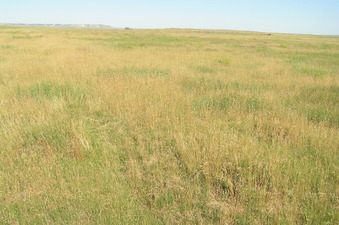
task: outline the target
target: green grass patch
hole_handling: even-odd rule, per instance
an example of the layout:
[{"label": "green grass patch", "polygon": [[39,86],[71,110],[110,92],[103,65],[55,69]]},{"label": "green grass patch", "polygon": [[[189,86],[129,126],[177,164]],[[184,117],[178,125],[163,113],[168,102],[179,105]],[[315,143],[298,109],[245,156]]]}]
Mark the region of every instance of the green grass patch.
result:
[{"label": "green grass patch", "polygon": [[312,76],[316,78],[320,78],[326,76],[327,74],[327,72],[323,70],[316,68],[300,68],[302,69],[298,69],[298,72],[305,75]]},{"label": "green grass patch", "polygon": [[48,81],[44,81],[32,85],[27,88],[17,87],[16,92],[18,98],[29,97],[36,100],[61,100],[61,99],[72,102],[73,101],[80,102],[85,100],[86,96],[86,91],[78,85],[69,83],[64,84],[60,84],[55,82]]},{"label": "green grass patch", "polygon": [[267,46],[263,45],[258,47],[257,47],[256,51],[260,53],[268,53],[272,51],[272,49]]},{"label": "green grass patch", "polygon": [[184,79],[181,83],[185,91],[194,91],[201,92],[216,91],[224,89],[226,86],[226,85],[224,81],[218,79],[214,79],[205,77],[201,77],[201,78],[190,79],[188,78]]},{"label": "green grass patch", "polygon": [[211,73],[215,73],[215,69],[207,66],[199,66],[195,67],[195,70],[200,73],[208,73],[206,74]]},{"label": "green grass patch", "polygon": [[227,66],[231,65],[231,61],[232,62],[230,58],[223,58],[215,60],[216,63],[223,66]]},{"label": "green grass patch", "polygon": [[247,99],[246,98],[245,107],[246,105],[246,110],[249,112],[255,112],[260,111],[264,109],[264,105],[261,100],[260,100],[256,97],[251,97]]},{"label": "green grass patch", "polygon": [[294,98],[290,103],[306,116],[310,121],[318,123],[325,122],[332,126],[339,127],[339,88],[336,86],[330,86],[328,87],[319,87],[303,88],[301,92],[296,96]]},{"label": "green grass patch", "polygon": [[14,39],[36,39],[41,38],[44,36],[42,35],[15,35],[11,37]]},{"label": "green grass patch", "polygon": [[107,47],[116,49],[129,50],[137,48],[157,47],[161,46],[172,47],[179,47],[183,43],[187,42],[188,40],[176,37],[164,35],[144,35],[129,33],[122,34],[118,34],[102,36],[98,37],[94,36],[77,38],[76,39],[91,41],[104,46]]},{"label": "green grass patch", "polygon": [[227,84],[227,87],[236,91],[243,92],[247,92],[252,94],[259,93],[266,90],[270,90],[270,89],[274,88],[274,85],[267,83],[257,83],[253,82],[249,83],[239,82],[232,82]]},{"label": "green grass patch", "polygon": [[230,93],[232,94],[204,95],[200,96],[196,98],[193,102],[193,109],[196,111],[215,111],[226,112],[232,108],[239,110],[246,113],[256,113],[265,110],[269,109],[269,106],[261,100],[254,96],[250,96],[242,95],[235,93]]},{"label": "green grass patch", "polygon": [[49,154],[51,153],[46,151],[53,151],[54,153],[59,152],[65,149],[70,149],[68,145],[70,145],[72,140],[72,136],[69,127],[65,126],[60,126],[60,124],[43,124],[41,125],[32,126],[28,129],[24,130],[23,135],[23,141],[22,145],[23,149],[29,150],[28,154]]},{"label": "green grass patch", "polygon": [[0,45],[0,49],[12,49],[15,47],[12,45]]},{"label": "green grass patch", "polygon": [[154,68],[145,68],[129,67],[117,68],[111,67],[107,66],[109,67],[101,67],[97,68],[96,73],[97,76],[109,76],[107,77],[121,76],[132,77],[130,76],[139,77],[165,77],[170,75],[170,71],[169,70]]},{"label": "green grass patch", "polygon": [[320,65],[327,68],[333,68],[337,69],[338,67],[339,54],[335,52],[323,53],[325,52],[318,52],[310,51],[312,52],[304,51],[297,51],[292,53],[292,54],[288,52],[282,54],[287,63],[292,65],[296,67],[297,71],[299,69],[309,68],[313,69],[315,65]]},{"label": "green grass patch", "polygon": [[193,101],[193,106],[194,110],[198,111],[207,110],[215,110],[224,112],[228,110],[233,104],[234,100],[232,97],[224,96],[202,96]]},{"label": "green grass patch", "polygon": [[288,45],[283,43],[282,42],[279,46],[280,48],[287,49],[288,47]]}]

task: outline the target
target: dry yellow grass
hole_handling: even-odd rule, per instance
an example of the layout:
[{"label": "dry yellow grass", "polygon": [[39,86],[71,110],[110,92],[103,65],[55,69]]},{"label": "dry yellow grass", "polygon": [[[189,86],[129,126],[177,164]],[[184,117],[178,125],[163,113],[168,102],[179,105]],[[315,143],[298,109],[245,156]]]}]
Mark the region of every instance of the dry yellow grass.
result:
[{"label": "dry yellow grass", "polygon": [[5,224],[37,224],[41,223],[64,224],[213,224],[335,224],[338,220],[339,78],[339,37],[275,34],[271,36],[260,33],[224,31],[178,30],[112,30],[0,27],[0,220]]}]

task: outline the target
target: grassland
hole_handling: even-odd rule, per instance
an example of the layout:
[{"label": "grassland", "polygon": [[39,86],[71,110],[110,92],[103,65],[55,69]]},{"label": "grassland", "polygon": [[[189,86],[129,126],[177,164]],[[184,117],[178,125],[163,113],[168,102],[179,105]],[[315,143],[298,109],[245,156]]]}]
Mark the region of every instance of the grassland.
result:
[{"label": "grassland", "polygon": [[222,31],[178,30],[116,30],[33,28],[0,27],[0,224],[334,224],[338,221],[339,80],[339,37],[278,34],[268,35],[261,33]]}]

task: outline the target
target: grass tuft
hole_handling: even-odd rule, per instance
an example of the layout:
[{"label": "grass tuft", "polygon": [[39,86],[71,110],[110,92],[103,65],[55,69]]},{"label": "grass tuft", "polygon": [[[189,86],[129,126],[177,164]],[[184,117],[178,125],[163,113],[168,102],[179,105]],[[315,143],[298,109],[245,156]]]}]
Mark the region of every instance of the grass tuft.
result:
[{"label": "grass tuft", "polygon": [[72,102],[80,102],[86,99],[86,95],[85,90],[79,86],[68,83],[64,84],[59,84],[55,82],[48,81],[45,81],[34,84],[27,88],[17,87],[16,91],[17,93],[17,97],[20,98],[25,97],[29,97],[36,100],[64,100]]}]

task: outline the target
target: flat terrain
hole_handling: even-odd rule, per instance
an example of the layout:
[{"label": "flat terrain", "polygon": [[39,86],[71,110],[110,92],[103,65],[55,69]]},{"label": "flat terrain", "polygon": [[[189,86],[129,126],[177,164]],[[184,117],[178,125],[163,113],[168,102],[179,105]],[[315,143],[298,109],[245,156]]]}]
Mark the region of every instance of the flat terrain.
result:
[{"label": "flat terrain", "polygon": [[139,30],[26,28],[2,26],[0,33],[0,223],[9,224],[334,224],[338,222],[339,115],[339,37],[257,33],[249,32],[170,29],[166,30]]}]

